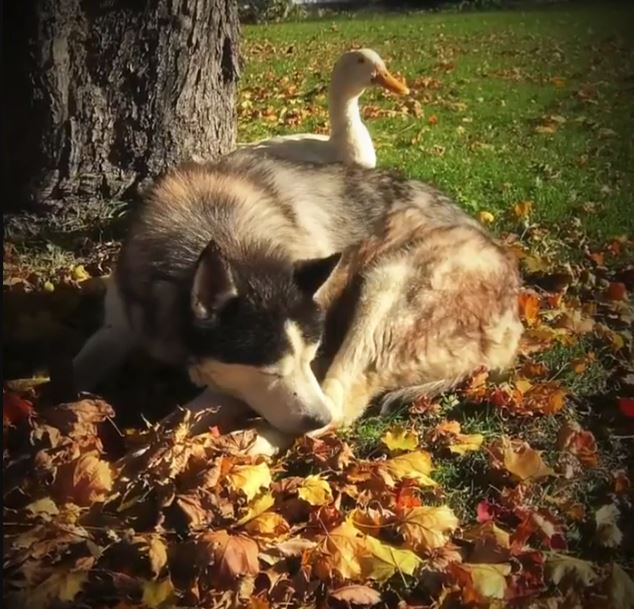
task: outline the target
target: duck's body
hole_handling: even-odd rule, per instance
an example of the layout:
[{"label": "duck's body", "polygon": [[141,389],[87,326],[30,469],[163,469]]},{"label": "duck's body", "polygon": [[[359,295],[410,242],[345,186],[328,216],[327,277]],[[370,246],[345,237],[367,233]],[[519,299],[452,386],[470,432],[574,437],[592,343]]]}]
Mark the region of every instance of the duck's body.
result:
[{"label": "duck's body", "polygon": [[370,49],[346,52],[338,61],[333,71],[329,94],[330,135],[306,134],[295,134],[284,136],[277,136],[253,143],[239,145],[240,149],[247,147],[289,160],[319,163],[332,163],[337,162],[369,168],[376,167],[376,154],[370,133],[362,121],[359,108],[359,99],[367,87],[376,84],[399,94],[406,94],[409,89],[390,74],[379,55]]}]

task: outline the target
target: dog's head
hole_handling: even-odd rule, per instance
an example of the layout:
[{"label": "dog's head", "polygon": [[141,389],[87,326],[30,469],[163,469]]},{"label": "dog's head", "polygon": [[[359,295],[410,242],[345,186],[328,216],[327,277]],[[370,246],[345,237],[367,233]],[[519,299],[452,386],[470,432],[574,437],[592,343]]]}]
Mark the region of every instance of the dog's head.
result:
[{"label": "dog's head", "polygon": [[315,293],[326,280],[339,260],[339,255],[292,264],[279,258],[263,256],[257,263],[228,259],[213,242],[201,255],[195,272],[191,294],[191,322],[188,335],[191,355],[190,376],[198,385],[209,385],[244,401],[274,426],[287,433],[300,434],[323,427],[332,421],[329,405],[311,369],[322,336],[325,315],[313,298]]}]

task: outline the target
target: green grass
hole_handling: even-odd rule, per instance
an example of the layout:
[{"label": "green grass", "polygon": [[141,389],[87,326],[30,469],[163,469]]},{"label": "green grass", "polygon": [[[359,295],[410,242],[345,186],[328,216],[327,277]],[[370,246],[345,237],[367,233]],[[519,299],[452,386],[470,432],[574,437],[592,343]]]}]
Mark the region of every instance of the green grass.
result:
[{"label": "green grass", "polygon": [[[377,91],[367,91],[361,105],[376,107],[383,116],[365,119],[376,145],[380,166],[397,168],[409,176],[435,183],[471,211],[489,210],[499,217],[518,200],[534,200],[537,219],[552,225],[567,223],[578,216],[591,236],[598,238],[630,233],[634,225],[634,112],[631,100],[634,89],[634,53],[630,36],[634,22],[623,6],[598,4],[594,6],[569,6],[530,10],[482,13],[392,14],[243,28],[243,50],[246,61],[241,83],[239,141],[248,141],[274,134],[313,131],[327,124],[325,89],[331,68],[339,53],[352,45],[369,46],[381,53],[391,70],[401,73],[414,89],[413,97],[421,102],[422,116],[400,113],[408,102]],[[553,134],[539,134],[535,130],[550,114],[565,119]],[[284,109],[309,112],[302,120],[289,119]],[[424,76],[437,80],[436,89],[422,86]],[[589,215],[582,206],[594,202],[597,211]],[[429,116],[435,115],[439,122],[430,126]]]}]

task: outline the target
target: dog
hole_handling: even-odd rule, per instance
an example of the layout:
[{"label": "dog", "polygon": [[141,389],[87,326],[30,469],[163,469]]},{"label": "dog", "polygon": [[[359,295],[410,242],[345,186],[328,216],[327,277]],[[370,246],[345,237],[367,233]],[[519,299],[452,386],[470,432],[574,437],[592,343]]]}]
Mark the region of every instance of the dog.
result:
[{"label": "dog", "polygon": [[137,345],[147,349],[152,356],[169,364],[186,366],[192,381],[206,389],[192,406],[219,403],[221,412],[254,411],[264,419],[258,451],[272,452],[293,436],[353,423],[374,402],[384,410],[395,403],[448,390],[480,367],[502,372],[514,360],[522,331],[518,310],[519,276],[515,259],[492,239],[480,224],[434,187],[381,170],[292,162],[241,149],[211,164],[183,164],[156,181],[134,214],[106,295],[104,323],[73,361],[78,387],[89,391]]}]

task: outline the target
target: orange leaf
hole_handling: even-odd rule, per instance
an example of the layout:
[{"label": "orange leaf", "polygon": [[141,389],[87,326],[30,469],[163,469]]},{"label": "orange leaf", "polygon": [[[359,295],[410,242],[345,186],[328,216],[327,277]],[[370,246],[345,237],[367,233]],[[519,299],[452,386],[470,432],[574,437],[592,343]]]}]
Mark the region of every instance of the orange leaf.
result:
[{"label": "orange leaf", "polygon": [[518,297],[519,307],[521,316],[528,326],[533,326],[537,323],[540,307],[540,300],[537,294],[530,292],[521,292]]},{"label": "orange leaf", "polygon": [[621,282],[611,282],[606,291],[605,295],[608,300],[614,301],[627,300],[627,292],[625,284]]},{"label": "orange leaf", "polygon": [[428,117],[428,124],[430,125],[434,125],[438,123],[438,119],[437,115],[433,114]]}]

